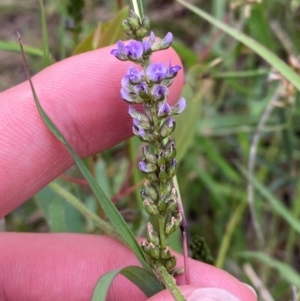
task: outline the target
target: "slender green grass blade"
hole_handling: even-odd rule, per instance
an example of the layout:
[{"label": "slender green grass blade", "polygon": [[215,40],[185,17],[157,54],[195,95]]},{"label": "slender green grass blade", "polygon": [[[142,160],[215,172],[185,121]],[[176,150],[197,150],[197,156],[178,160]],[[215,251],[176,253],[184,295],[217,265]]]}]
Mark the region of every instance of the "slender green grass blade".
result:
[{"label": "slender green grass blade", "polygon": [[132,8],[137,15],[138,15],[140,19],[143,19],[144,15],[143,4],[143,0],[130,0]]},{"label": "slender green grass blade", "polygon": [[[20,47],[19,43],[5,41],[1,41],[0,39],[0,50],[16,52],[20,53]],[[27,54],[36,56],[43,57],[44,54],[42,50],[26,45],[24,45],[24,52]]]},{"label": "slender green grass blade", "polygon": [[250,259],[256,259],[269,266],[269,267],[273,268],[278,271],[282,279],[286,280],[289,283],[295,285],[299,290],[300,288],[300,274],[295,270],[287,264],[275,259],[264,253],[260,252],[253,252],[247,251],[241,253],[240,256]]},{"label": "slender green grass blade", "polygon": [[222,22],[209,15],[209,14],[191,4],[190,4],[183,0],[175,0],[192,11],[210,23],[219,28],[237,40],[244,44],[267,61],[270,65],[276,69],[289,81],[300,91],[300,77],[284,62],[273,53],[253,39]]},{"label": "slender green grass blade", "polygon": [[253,184],[253,185],[256,189],[269,203],[275,212],[285,220],[296,232],[300,233],[300,221],[292,215],[290,211],[273,195],[271,194],[269,190],[260,183],[254,178],[249,176],[249,175],[246,169],[240,165],[238,165],[238,167],[246,178],[250,178],[250,180]]},{"label": "slender green grass blade", "polygon": [[46,16],[44,7],[43,0],[39,0],[40,7],[41,13],[41,19],[42,31],[43,49],[44,67],[46,67],[50,65],[49,53],[49,49],[48,36],[47,29]]},{"label": "slender green grass blade", "polygon": [[92,190],[100,204],[103,208],[112,223],[116,229],[127,243],[127,245],[135,254],[143,267],[151,272],[151,269],[147,263],[141,249],[136,240],[131,230],[121,215],[112,203],[105,194],[89,170],[65,138],[52,121],[45,112],[40,104],[33,85],[26,63],[26,59],[24,53],[23,55],[26,73],[31,87],[32,92],[37,108],[42,119],[50,131],[55,135],[57,139],[63,143],[70,153],[75,161],[78,167],[86,179],[89,183]]},{"label": "slender green grass blade", "polygon": [[65,203],[58,200],[55,201],[50,203],[49,206],[49,214],[48,216],[49,220],[49,224],[51,232],[58,233],[64,233],[68,232],[68,231],[65,219]]},{"label": "slender green grass blade", "polygon": [[105,301],[110,286],[117,275],[121,274],[127,278],[143,291],[147,297],[150,297],[164,289],[161,283],[150,273],[144,269],[136,266],[131,266],[121,269],[111,271],[102,276],[97,283],[94,289],[93,295],[91,301]]}]

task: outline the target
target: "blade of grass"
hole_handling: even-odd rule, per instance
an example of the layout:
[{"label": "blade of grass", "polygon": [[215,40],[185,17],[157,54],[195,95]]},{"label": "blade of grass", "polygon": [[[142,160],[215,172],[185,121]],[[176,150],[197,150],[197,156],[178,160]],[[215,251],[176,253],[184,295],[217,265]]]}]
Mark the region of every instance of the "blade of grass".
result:
[{"label": "blade of grass", "polygon": [[50,131],[54,134],[57,139],[63,143],[70,153],[75,161],[77,166],[84,176],[89,183],[91,188],[100,204],[105,211],[111,222],[126,242],[126,244],[133,251],[143,267],[149,271],[151,271],[151,269],[147,263],[141,249],[134,236],[131,230],[121,215],[112,203],[105,194],[89,170],[65,138],[52,121],[45,112],[40,104],[33,85],[29,72],[25,56],[23,49],[20,35],[18,34],[19,39],[24,63],[25,70],[28,78],[35,102],[39,113],[44,122],[47,126]]},{"label": "blade of grass", "polygon": [[207,13],[193,5],[188,3],[183,0],[175,0],[192,11],[196,14],[215,26],[221,29],[228,34],[248,47],[267,61],[270,65],[276,69],[289,81],[300,91],[300,78],[289,66],[273,53],[253,39],[222,22],[218,20],[211,16]]},{"label": "blade of grass", "polygon": [[251,259],[256,259],[278,271],[282,279],[283,279],[289,283],[295,285],[299,290],[300,288],[300,276],[298,272],[292,268],[287,264],[273,258],[267,254],[260,252],[255,252],[247,251],[241,253],[240,256]]},{"label": "blade of grass", "polygon": [[43,0],[39,0],[40,7],[41,13],[41,17],[42,33],[43,47],[43,51],[44,67],[46,67],[50,65],[49,52],[49,47],[48,38],[47,27],[45,11],[44,7]]},{"label": "blade of grass", "polygon": [[122,269],[111,271],[102,276],[98,281],[94,289],[93,295],[91,301],[103,301],[107,300],[106,297],[110,286],[117,275],[120,274],[127,278],[137,286],[145,293],[147,297],[150,297],[164,289],[164,288],[153,275],[144,269],[136,266],[130,266]]}]

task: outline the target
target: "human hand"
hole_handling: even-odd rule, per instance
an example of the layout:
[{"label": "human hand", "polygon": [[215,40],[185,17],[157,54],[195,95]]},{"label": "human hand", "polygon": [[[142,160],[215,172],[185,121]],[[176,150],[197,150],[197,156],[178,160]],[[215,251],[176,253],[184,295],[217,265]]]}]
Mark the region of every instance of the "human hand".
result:
[{"label": "human hand", "polygon": [[[110,238],[103,236],[72,234],[46,234],[0,233],[0,300],[27,301],[58,300],[89,300],[94,286],[99,277],[108,271],[130,265],[139,265],[138,261],[130,250]],[[132,135],[132,122],[128,112],[128,106],[120,99],[119,90],[121,77],[125,74],[130,63],[120,63],[109,53],[111,48],[106,48],[73,57],[48,67],[33,78],[33,83],[42,106],[80,156],[88,156],[108,148]],[[44,124],[37,112],[28,81],[0,94],[0,126],[1,136],[0,159],[0,217],[4,216],[26,200],[72,165],[73,161],[65,147],[53,136]],[[238,298],[233,300],[252,301],[256,300],[252,291],[238,280],[222,270],[190,259],[191,279],[192,286],[181,286],[182,291],[190,300],[231,300],[227,293]],[[110,289],[109,300],[147,300],[142,292],[122,276],[118,276]],[[153,59],[169,64],[169,57],[174,65],[181,64],[173,49],[154,53]],[[182,86],[183,76],[180,71],[171,88],[170,103],[176,103]],[[223,293],[223,299],[205,299],[203,295],[209,292],[204,288],[220,288],[213,293]],[[156,301],[163,300],[173,300],[166,290],[148,300]],[[178,254],[178,266],[183,266],[182,256]],[[178,276],[178,283],[183,283],[182,277]]]}]

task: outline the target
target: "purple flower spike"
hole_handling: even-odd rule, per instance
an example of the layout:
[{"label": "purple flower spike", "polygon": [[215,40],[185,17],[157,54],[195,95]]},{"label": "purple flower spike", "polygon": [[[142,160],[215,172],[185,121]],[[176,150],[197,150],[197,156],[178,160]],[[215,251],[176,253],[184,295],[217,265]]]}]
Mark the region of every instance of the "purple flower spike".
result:
[{"label": "purple flower spike", "polygon": [[159,85],[156,85],[152,88],[151,93],[152,95],[157,97],[158,98],[162,98],[164,99],[166,95],[168,95],[169,90],[168,89],[167,87],[161,84],[157,84]]},{"label": "purple flower spike", "polygon": [[163,38],[163,42],[167,45],[165,46],[170,47],[172,43],[173,39],[173,36],[171,32],[168,32],[164,39]]},{"label": "purple flower spike", "polygon": [[128,52],[127,48],[124,43],[120,40],[117,43],[117,49],[115,49],[111,50],[111,54],[115,56],[117,58],[121,60],[127,60],[127,56]]},{"label": "purple flower spike", "polygon": [[133,40],[135,41],[131,41],[127,46],[128,54],[127,53],[128,57],[129,57],[135,60],[139,60],[142,57],[144,49],[143,44],[141,42],[137,41]]},{"label": "purple flower spike", "polygon": [[178,102],[173,106],[172,105],[171,111],[171,115],[178,114],[182,113],[184,110],[186,106],[186,102],[185,98],[181,97],[183,98],[180,98]]},{"label": "purple flower spike", "polygon": [[153,63],[148,66],[146,70],[146,74],[151,81],[154,82],[159,82],[166,78],[167,77],[167,73],[168,71],[166,67],[163,63]]},{"label": "purple flower spike", "polygon": [[166,103],[168,102],[163,102],[159,108],[158,112],[158,116],[163,117],[168,116],[171,110],[170,106]]}]

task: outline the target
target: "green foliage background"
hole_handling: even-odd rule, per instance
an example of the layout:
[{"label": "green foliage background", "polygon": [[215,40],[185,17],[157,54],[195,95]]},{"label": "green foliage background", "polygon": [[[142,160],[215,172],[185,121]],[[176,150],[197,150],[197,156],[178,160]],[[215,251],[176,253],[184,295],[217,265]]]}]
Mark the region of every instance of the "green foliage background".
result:
[{"label": "green foliage background", "polygon": [[[175,36],[174,47],[181,56],[186,71],[186,84],[182,94],[189,100],[186,112],[178,117],[176,136],[180,161],[178,180],[188,222],[189,237],[199,234],[204,237],[218,266],[225,269],[243,281],[253,285],[258,280],[274,300],[292,300],[292,284],[300,290],[300,247],[299,243],[300,221],[300,200],[299,163],[300,107],[298,93],[276,73],[279,80],[270,81],[270,75],[275,73],[272,67],[253,50],[204,20],[176,1],[145,1],[145,11],[152,21],[152,28],[159,37],[171,30]],[[118,18],[113,19],[120,9],[121,1],[84,1],[81,15],[67,8],[71,1],[50,1],[45,3],[45,8],[50,56],[48,62],[44,60],[43,50],[47,42],[42,40],[39,2],[35,0],[29,0],[24,4],[13,0],[0,4],[0,46],[0,91],[26,80],[15,32],[21,28],[22,39],[25,43],[32,75],[41,70],[46,65],[77,53],[104,46],[113,42],[120,36]],[[234,0],[193,0],[193,4],[233,28],[248,35],[278,56],[298,73],[300,65],[297,61],[300,47],[300,2],[287,0],[264,0],[259,3]],[[143,177],[135,167],[140,155],[138,140],[132,139],[94,157],[84,160],[107,195],[111,197],[125,219],[138,236],[144,235],[147,218],[143,212],[139,192]],[[46,187],[33,198],[5,218],[6,231],[99,233],[93,222],[84,218],[51,187]],[[81,201],[92,211],[103,217],[104,213],[76,169],[72,168],[56,181]],[[66,22],[72,20],[73,15],[76,31],[66,30]],[[253,201],[249,207],[249,185],[254,189]],[[180,250],[178,239],[174,238],[172,243],[174,248]],[[264,300],[262,291],[257,289],[260,300]],[[117,33],[113,37],[105,32]]]}]

